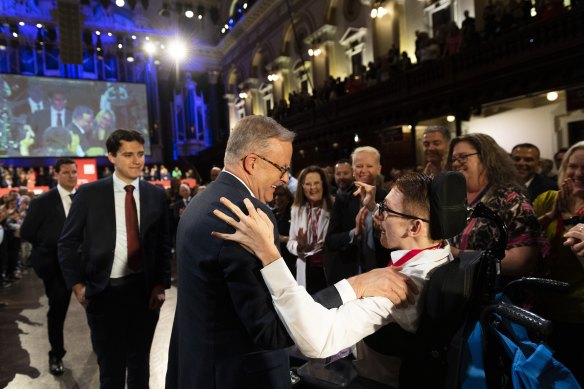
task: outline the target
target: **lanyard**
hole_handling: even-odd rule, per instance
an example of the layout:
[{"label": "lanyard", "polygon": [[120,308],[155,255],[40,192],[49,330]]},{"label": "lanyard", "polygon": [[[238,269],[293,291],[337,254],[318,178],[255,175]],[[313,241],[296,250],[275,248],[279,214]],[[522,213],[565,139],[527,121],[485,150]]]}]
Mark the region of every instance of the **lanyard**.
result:
[{"label": "lanyard", "polygon": [[318,242],[318,226],[321,213],[321,207],[307,207],[308,214],[308,218],[307,223],[310,230],[312,240],[310,242]]},{"label": "lanyard", "polygon": [[391,259],[390,260],[388,264],[388,266],[395,266],[397,267],[402,266],[411,259],[418,255],[421,252],[427,250],[431,250],[441,248],[442,244],[443,243],[439,243],[437,244],[427,248],[421,249],[416,249],[408,251],[406,254],[396,261],[396,263],[393,263]]}]

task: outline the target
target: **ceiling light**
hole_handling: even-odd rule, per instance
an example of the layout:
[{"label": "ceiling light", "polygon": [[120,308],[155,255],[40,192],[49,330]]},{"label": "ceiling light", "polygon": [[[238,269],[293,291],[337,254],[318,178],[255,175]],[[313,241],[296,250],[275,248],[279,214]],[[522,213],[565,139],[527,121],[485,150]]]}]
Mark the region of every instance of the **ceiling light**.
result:
[{"label": "ceiling light", "polygon": [[454,115],[448,115],[446,118],[447,122],[450,122],[451,123],[455,121],[456,119]]},{"label": "ceiling light", "polygon": [[558,92],[554,91],[547,93],[546,97],[548,101],[553,101],[557,100],[559,96]]},{"label": "ceiling light", "polygon": [[129,55],[127,58],[127,62],[131,62],[130,63],[134,62],[134,57]]},{"label": "ceiling light", "polygon": [[144,45],[144,50],[147,54],[151,55],[155,53],[156,49],[154,44],[151,42],[146,42]]},{"label": "ceiling light", "polygon": [[123,0],[116,0],[115,3],[118,7],[124,7],[125,3],[125,1]]},{"label": "ceiling light", "polygon": [[184,14],[185,14],[185,17],[189,18],[189,19],[194,17],[194,12],[192,10],[188,9],[189,10],[186,10]]},{"label": "ceiling light", "polygon": [[44,27],[43,26],[41,23],[38,23],[37,22],[36,27],[40,29]]}]

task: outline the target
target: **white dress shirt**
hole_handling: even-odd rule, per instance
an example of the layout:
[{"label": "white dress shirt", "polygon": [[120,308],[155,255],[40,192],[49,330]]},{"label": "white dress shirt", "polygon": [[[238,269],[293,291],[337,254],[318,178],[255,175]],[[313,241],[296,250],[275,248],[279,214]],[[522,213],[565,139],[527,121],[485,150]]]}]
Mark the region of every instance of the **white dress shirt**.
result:
[{"label": "white dress shirt", "polygon": [[[289,271],[282,258],[261,269],[264,280],[272,296],[274,307],[299,349],[304,355],[314,358],[325,358],[353,345],[388,323],[395,322],[408,332],[416,332],[422,307],[418,304],[423,288],[433,269],[451,259],[450,245],[440,249],[422,251],[403,265],[402,273],[409,276],[416,284],[421,292],[416,297],[415,304],[402,308],[395,308],[389,299],[382,297],[371,297],[356,299],[354,292],[351,300],[346,300],[347,294],[342,295],[343,304],[340,308],[328,309],[314,301],[304,288],[299,286]],[[409,250],[399,250],[391,253],[393,262],[404,256]],[[345,279],[335,285],[339,290],[339,284],[349,285]]]},{"label": "white dress shirt", "polygon": [[70,194],[76,193],[74,189],[71,193],[58,184],[57,188],[64,208],[65,214],[67,217],[72,204],[72,200],[70,196]]},{"label": "white dress shirt", "polygon": [[51,115],[51,127],[57,127],[58,125],[58,114],[61,114],[61,118],[62,126],[60,127],[64,127],[68,124],[66,123],[65,122],[66,118],[65,114],[65,110],[58,111],[52,106],[50,107]]},{"label": "white dress shirt", "polygon": [[[125,200],[126,192],[124,188],[127,184],[117,177],[114,171],[113,178],[113,183],[115,206],[116,232],[116,241],[114,253],[114,259],[110,278],[118,278],[126,276],[134,272],[128,267],[127,246],[127,237],[125,211]],[[139,177],[130,184],[135,187],[133,194],[136,204],[138,220],[138,224],[140,227],[140,206]]]}]

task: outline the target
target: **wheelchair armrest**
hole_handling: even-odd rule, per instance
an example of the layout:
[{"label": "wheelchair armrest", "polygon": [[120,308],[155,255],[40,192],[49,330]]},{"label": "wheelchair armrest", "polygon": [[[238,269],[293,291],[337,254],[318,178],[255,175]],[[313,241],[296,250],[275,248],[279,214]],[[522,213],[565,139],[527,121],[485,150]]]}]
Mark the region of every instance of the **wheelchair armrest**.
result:
[{"label": "wheelchair armrest", "polygon": [[510,289],[520,288],[524,288],[532,290],[538,290],[558,292],[568,292],[570,288],[570,284],[568,283],[551,279],[540,278],[530,277],[523,277],[521,278],[510,282],[504,287],[504,292]]}]

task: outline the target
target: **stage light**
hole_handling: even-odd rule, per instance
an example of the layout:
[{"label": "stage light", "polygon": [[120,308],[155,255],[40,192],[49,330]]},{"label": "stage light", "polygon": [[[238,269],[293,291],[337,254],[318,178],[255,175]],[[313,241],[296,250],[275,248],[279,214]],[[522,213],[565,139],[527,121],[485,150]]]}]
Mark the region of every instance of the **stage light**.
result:
[{"label": "stage light", "polygon": [[359,135],[357,134],[355,134],[354,137],[354,141],[355,143],[359,143],[360,141]]},{"label": "stage light", "polygon": [[453,122],[457,119],[456,118],[454,115],[447,115],[446,119],[448,123],[449,122],[451,123]]},{"label": "stage light", "polygon": [[145,39],[147,41],[149,41],[150,40],[149,36],[146,36]]},{"label": "stage light", "polygon": [[17,32],[12,32],[12,36],[15,38],[19,38],[17,37],[19,36]]},{"label": "stage light", "polygon": [[151,42],[146,42],[143,47],[145,52],[150,55],[153,55],[156,51],[156,49],[155,45]]},{"label": "stage light", "polygon": [[165,48],[167,47],[163,44],[160,44],[160,48],[163,50],[167,49]]},{"label": "stage light", "polygon": [[106,34],[110,37],[113,35],[111,34],[113,33],[109,32]]},{"label": "stage light", "polygon": [[116,0],[115,3],[118,7],[124,7],[125,3],[125,1],[123,0]]},{"label": "stage light", "polygon": [[18,23],[20,27],[21,26],[25,26],[25,23],[22,21]]},{"label": "stage light", "polygon": [[43,26],[41,23],[37,23],[36,26],[39,30],[40,29],[44,27]]},{"label": "stage light", "polygon": [[202,15],[198,15],[198,20],[202,20],[203,16]]},{"label": "stage light", "polygon": [[134,62],[134,57],[130,55],[128,55],[126,59],[127,61],[127,62],[131,63]]},{"label": "stage light", "polygon": [[102,35],[100,34],[102,33],[98,30],[94,32],[96,33],[95,34],[98,36]]},{"label": "stage light", "polygon": [[177,62],[182,60],[187,57],[186,56],[187,54],[185,45],[180,41],[178,40],[173,40],[169,45],[169,50],[171,54]]},{"label": "stage light", "polygon": [[136,35],[131,35],[131,39],[134,40],[138,39],[137,38]]},{"label": "stage light", "polygon": [[239,98],[242,99],[247,99],[248,96],[246,92],[240,92],[239,94]]},{"label": "stage light", "polygon": [[247,9],[248,5],[249,4],[245,3],[244,2],[243,7],[244,10]]}]

